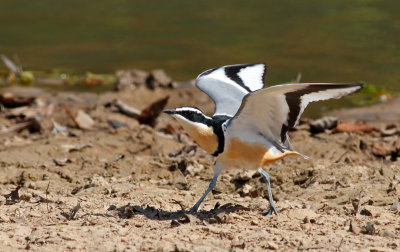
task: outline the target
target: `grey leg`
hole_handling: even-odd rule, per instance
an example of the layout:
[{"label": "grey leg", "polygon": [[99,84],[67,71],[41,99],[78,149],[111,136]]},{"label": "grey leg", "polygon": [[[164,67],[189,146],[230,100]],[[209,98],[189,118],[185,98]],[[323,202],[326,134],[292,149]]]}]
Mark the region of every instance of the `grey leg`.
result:
[{"label": "grey leg", "polygon": [[216,162],[214,170],[214,175],[212,179],[211,183],[210,183],[208,188],[203,195],[199,200],[189,211],[189,213],[196,213],[200,205],[209,192],[215,187],[217,179],[222,169],[221,165],[220,164]]},{"label": "grey leg", "polygon": [[267,186],[268,196],[270,204],[270,208],[266,214],[266,216],[272,215],[272,211],[273,212],[277,215],[277,212],[272,195],[270,184],[270,181],[269,174],[261,168],[258,169],[258,170],[264,177],[266,181]]}]

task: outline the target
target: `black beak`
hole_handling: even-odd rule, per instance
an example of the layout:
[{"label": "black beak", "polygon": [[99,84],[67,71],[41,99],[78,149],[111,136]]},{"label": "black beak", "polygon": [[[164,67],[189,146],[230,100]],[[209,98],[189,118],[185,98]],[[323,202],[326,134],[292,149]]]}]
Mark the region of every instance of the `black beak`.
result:
[{"label": "black beak", "polygon": [[176,110],[174,109],[166,109],[168,110],[164,110],[163,113],[170,114],[175,114],[176,112]]}]

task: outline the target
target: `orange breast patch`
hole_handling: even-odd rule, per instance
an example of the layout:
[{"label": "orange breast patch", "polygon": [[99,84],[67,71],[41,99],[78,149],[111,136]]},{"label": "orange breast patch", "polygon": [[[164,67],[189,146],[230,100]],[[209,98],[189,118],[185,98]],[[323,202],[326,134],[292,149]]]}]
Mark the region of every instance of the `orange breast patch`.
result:
[{"label": "orange breast patch", "polygon": [[229,145],[226,149],[224,155],[225,153],[226,158],[231,159],[238,159],[256,167],[261,167],[267,164],[272,163],[289,155],[300,155],[298,152],[288,151],[281,154],[272,154],[264,145],[256,143],[248,143],[244,142],[237,138],[232,138]]}]

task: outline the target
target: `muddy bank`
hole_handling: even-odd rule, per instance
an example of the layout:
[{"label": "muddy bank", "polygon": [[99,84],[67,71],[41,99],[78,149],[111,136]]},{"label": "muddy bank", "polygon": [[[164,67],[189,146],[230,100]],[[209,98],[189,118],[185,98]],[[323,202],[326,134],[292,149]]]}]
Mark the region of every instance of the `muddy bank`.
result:
[{"label": "muddy bank", "polygon": [[[269,207],[263,178],[258,173],[234,169],[223,171],[214,190],[205,200],[198,216],[184,214],[182,210],[190,208],[204,192],[213,174],[213,157],[196,146],[170,117],[161,114],[153,127],[139,123],[136,119],[121,113],[113,104],[117,99],[141,111],[155,101],[169,96],[167,107],[186,105],[196,105],[209,115],[213,110],[213,105],[205,94],[189,86],[176,89],[170,87],[150,89],[142,87],[101,94],[48,92],[38,89],[14,88],[7,90],[16,96],[34,96],[35,100],[23,108],[3,108],[0,117],[2,128],[0,154],[0,192],[3,196],[0,205],[0,245],[7,251],[25,250],[42,251],[67,250],[131,251],[144,250],[170,251],[281,250],[311,250],[315,251],[340,250],[390,251],[400,249],[399,204],[395,202],[399,198],[400,164],[396,152],[399,148],[399,130],[398,120],[387,121],[379,117],[381,109],[361,108],[368,113],[374,113],[379,120],[372,119],[367,123],[375,130],[332,133],[331,129],[317,134],[310,133],[309,123],[302,124],[291,136],[294,147],[309,156],[308,161],[292,156],[266,167],[271,175],[272,188],[279,216],[263,217]],[[359,109],[334,112],[344,122],[352,124],[358,119],[365,119]],[[30,116],[35,117],[41,129],[30,131],[29,127],[19,129],[11,128]],[[78,128],[72,119],[83,113],[89,126]],[[395,113],[398,99],[379,106]],[[54,131],[55,123],[65,128]],[[387,133],[388,125],[396,129]]]}]

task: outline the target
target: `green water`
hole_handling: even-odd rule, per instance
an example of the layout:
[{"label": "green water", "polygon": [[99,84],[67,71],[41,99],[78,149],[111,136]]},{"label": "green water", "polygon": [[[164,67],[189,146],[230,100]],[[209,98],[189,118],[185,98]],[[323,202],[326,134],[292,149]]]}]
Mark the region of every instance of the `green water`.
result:
[{"label": "green water", "polygon": [[76,71],[111,72],[121,68],[138,68],[148,70],[161,67],[176,80],[194,79],[201,71],[220,65],[251,62],[265,62],[268,66],[266,84],[288,82],[295,79],[298,72],[302,72],[302,82],[341,82],[366,81],[393,91],[400,91],[400,2],[396,0],[369,0],[347,1],[343,0],[307,1],[268,1],[264,0],[246,1],[231,0],[223,1],[199,1],[155,0],[139,1],[127,0],[105,1],[74,0],[64,1],[44,0],[38,1],[0,0],[0,52],[10,56],[17,53],[25,69],[43,70],[56,68]]}]

